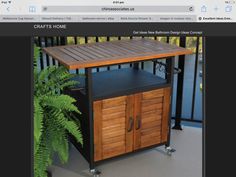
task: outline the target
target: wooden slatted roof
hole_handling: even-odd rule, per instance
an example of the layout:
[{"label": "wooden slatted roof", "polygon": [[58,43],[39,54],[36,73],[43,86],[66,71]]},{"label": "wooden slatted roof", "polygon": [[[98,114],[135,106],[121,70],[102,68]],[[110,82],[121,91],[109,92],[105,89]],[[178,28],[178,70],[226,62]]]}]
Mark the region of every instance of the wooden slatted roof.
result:
[{"label": "wooden slatted roof", "polygon": [[189,54],[193,53],[189,50],[184,48],[150,39],[133,39],[129,40],[124,40],[108,42],[92,43],[89,44],[75,45],[60,46],[54,47],[43,48],[43,51],[64,65],[69,69],[76,69],[92,67],[97,67],[109,65],[127,63],[139,61],[143,61],[153,59],[163,58],[168,57]]}]

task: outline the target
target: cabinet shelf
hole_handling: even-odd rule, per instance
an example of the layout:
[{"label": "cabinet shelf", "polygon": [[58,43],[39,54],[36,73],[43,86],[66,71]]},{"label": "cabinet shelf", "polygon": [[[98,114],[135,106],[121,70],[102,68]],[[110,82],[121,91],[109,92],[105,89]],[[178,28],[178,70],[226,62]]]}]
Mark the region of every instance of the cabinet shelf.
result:
[{"label": "cabinet shelf", "polygon": [[[170,86],[165,79],[162,78],[152,74],[143,70],[138,70],[131,68],[124,68],[126,69],[121,69],[99,72],[93,73],[92,76],[92,88],[93,86],[92,92],[94,100],[104,99],[106,98],[118,96],[122,95],[135,93],[137,92],[166,87]],[[79,76],[72,79],[80,82],[79,83],[73,90],[79,90],[83,93],[85,94],[85,77],[83,76]]]}]

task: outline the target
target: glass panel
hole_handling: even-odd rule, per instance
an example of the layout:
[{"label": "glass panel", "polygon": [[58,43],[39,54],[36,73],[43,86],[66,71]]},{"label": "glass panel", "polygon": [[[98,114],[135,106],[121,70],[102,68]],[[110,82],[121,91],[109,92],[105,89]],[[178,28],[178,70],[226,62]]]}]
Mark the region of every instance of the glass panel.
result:
[{"label": "glass panel", "polygon": [[[175,115],[176,111],[176,103],[177,89],[177,80],[178,82],[177,74],[174,75],[173,85],[173,89],[172,102],[172,117],[175,117],[176,113]],[[175,57],[175,67],[178,67],[178,57]]]},{"label": "glass panel", "polygon": [[193,88],[194,72],[195,58],[195,54],[190,54],[192,55],[186,55],[185,60],[185,64],[184,79],[183,88],[182,113],[182,118],[190,119],[191,118],[192,102]]},{"label": "glass panel", "polygon": [[195,98],[194,115],[194,120],[202,120],[203,116],[202,118],[202,90],[200,85],[202,84],[202,77],[203,79],[202,72],[203,59],[202,56],[202,38],[200,38],[199,52],[199,56],[197,69],[196,86]]}]

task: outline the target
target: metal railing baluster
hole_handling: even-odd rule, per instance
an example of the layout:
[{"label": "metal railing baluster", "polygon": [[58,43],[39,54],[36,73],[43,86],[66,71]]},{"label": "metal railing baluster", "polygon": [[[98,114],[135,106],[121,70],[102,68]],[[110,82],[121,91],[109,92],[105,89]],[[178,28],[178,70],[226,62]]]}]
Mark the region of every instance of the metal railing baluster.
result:
[{"label": "metal railing baluster", "polygon": [[[96,35],[95,41],[98,42],[99,42],[99,39]],[[99,67],[96,68],[97,72],[101,71],[100,70]]]},{"label": "metal railing baluster", "polygon": [[196,90],[197,74],[198,63],[199,55],[199,37],[197,37],[196,46],[195,62],[194,72],[193,87],[192,103],[191,116],[191,120],[194,120],[194,116],[195,100]]},{"label": "metal railing baluster", "polygon": [[[50,62],[49,57],[46,53],[46,63],[47,67],[50,66]],[[48,38],[46,37],[44,37],[45,41],[45,47],[46,47],[50,46],[48,44]]]},{"label": "metal railing baluster", "polygon": [[[44,68],[43,55],[41,51],[40,53],[40,57],[39,55],[40,59],[40,69],[43,70]],[[40,37],[38,37],[38,42],[39,40],[38,44],[39,42],[39,47],[42,48],[42,38]]]}]

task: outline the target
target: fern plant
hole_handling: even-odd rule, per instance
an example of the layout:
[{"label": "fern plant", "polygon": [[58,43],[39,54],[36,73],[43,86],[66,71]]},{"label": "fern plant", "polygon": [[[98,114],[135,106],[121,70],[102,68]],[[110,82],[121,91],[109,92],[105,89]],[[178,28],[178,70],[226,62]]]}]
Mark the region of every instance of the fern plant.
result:
[{"label": "fern plant", "polygon": [[68,141],[68,134],[74,136],[77,141],[82,144],[82,135],[80,129],[79,122],[74,118],[73,113],[81,114],[77,107],[73,103],[77,100],[67,95],[61,94],[63,89],[73,86],[78,83],[69,79],[74,76],[68,72],[63,66],[58,67],[54,66],[50,66],[38,72],[38,64],[39,49],[35,45],[34,56],[34,177],[47,177],[47,169],[52,163],[53,156],[56,154],[58,155],[61,162],[63,163],[67,162],[69,154],[68,149],[69,144]]}]

